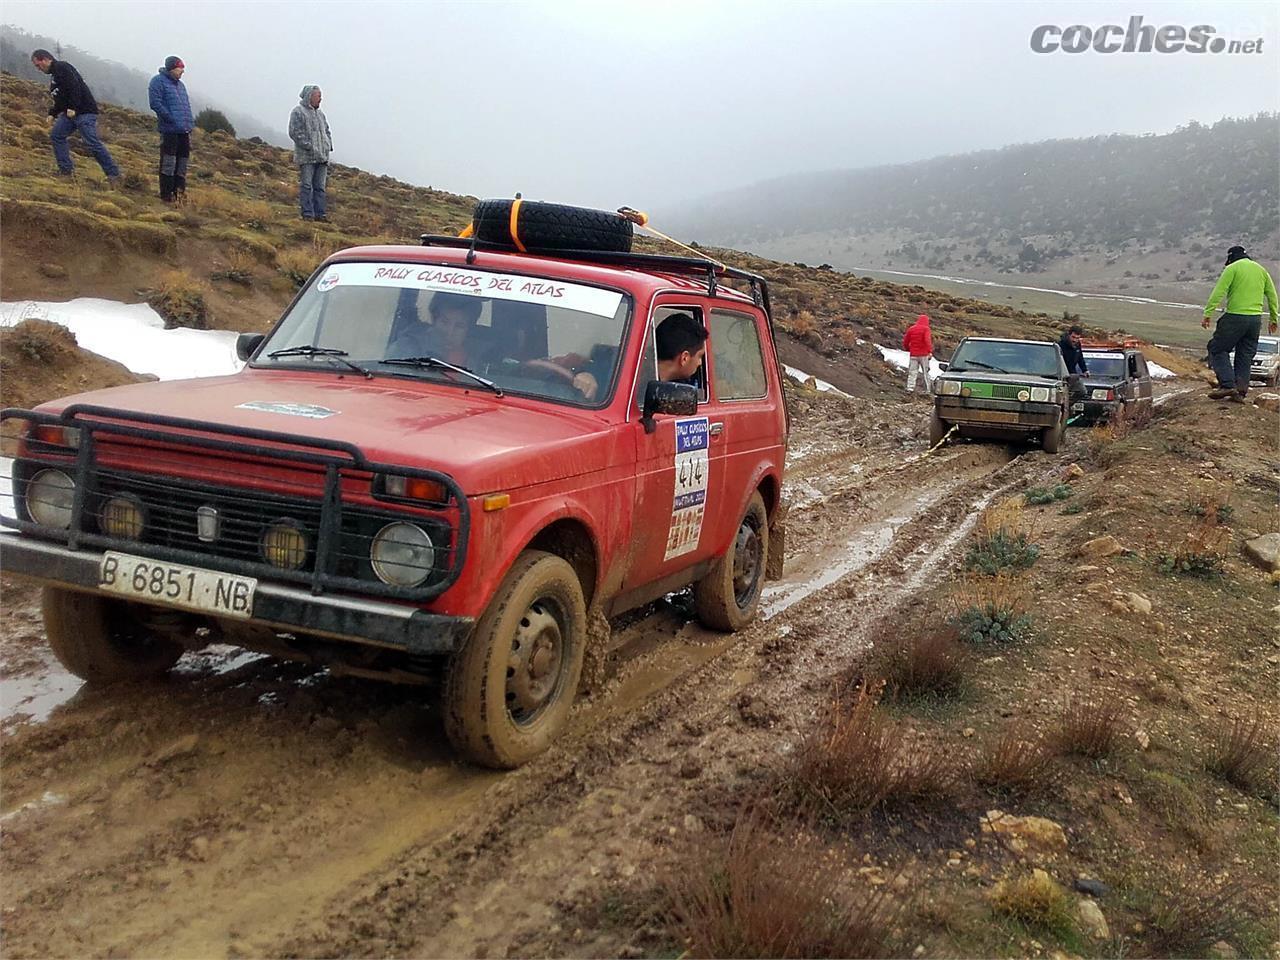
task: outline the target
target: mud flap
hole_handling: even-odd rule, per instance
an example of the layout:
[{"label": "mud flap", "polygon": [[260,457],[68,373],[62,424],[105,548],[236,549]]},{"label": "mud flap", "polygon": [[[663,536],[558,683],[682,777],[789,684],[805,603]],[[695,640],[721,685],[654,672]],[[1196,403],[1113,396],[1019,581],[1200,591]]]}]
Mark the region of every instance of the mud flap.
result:
[{"label": "mud flap", "polygon": [[782,578],[783,572],[785,549],[785,524],[787,509],[786,504],[780,504],[771,519],[769,527],[769,546],[765,569],[765,577],[766,581],[778,580]]}]

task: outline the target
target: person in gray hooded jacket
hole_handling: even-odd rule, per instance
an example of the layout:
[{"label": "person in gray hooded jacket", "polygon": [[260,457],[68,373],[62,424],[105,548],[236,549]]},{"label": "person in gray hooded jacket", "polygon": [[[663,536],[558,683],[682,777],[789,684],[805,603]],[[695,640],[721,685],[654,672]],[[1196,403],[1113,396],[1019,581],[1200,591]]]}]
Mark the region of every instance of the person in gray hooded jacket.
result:
[{"label": "person in gray hooded jacket", "polygon": [[319,107],[322,96],[320,87],[306,84],[301,91],[299,104],[293,108],[289,122],[289,135],[295,146],[294,159],[299,168],[299,197],[302,219],[326,221],[326,189],[329,157],[332,149],[332,139],[327,119]]}]

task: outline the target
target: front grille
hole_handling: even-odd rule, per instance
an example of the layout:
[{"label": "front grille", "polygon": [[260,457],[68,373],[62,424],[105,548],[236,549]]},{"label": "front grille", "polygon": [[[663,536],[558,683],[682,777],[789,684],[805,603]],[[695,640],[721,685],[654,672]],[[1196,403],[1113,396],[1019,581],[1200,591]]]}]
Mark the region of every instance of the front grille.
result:
[{"label": "front grille", "polygon": [[[21,444],[11,472],[17,518],[3,517],[3,525],[77,546],[83,544],[248,575],[309,585],[314,593],[335,590],[419,600],[436,596],[456,580],[464,561],[470,520],[466,499],[452,478],[438,472],[369,462],[351,445],[258,432],[247,437],[197,423],[131,416],[128,424],[54,418],[28,411],[7,410],[3,417],[8,428],[16,422],[27,429],[5,435]],[[36,523],[28,502],[31,482],[45,468],[55,468],[75,480],[71,528],[58,529]],[[448,491],[446,502],[433,504],[403,501],[385,506],[373,503],[372,478],[381,474],[431,479]],[[418,540],[416,552],[404,553],[405,532],[384,535],[398,558],[381,568],[406,586],[384,583],[374,572],[369,551],[380,531],[397,521],[414,524],[430,538],[430,561]],[[33,425],[70,423],[79,428],[77,448],[30,436]],[[105,519],[132,514],[120,500],[142,512],[141,537],[113,535]],[[228,439],[176,435],[164,427],[230,434]],[[290,529],[273,534],[275,564],[269,562],[264,536],[280,524]],[[200,513],[207,514],[202,538]],[[294,451],[281,445],[288,441],[298,445]],[[110,463],[98,461],[104,451]]]},{"label": "front grille", "polygon": [[996,384],[991,387],[991,395],[993,399],[1014,400],[1018,400],[1018,393],[1029,388],[1014,385]]}]

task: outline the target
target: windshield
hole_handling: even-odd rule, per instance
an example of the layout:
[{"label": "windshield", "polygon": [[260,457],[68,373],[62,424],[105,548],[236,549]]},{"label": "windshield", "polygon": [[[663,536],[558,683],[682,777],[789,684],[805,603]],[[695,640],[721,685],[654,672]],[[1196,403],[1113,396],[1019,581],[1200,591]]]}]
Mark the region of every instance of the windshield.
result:
[{"label": "windshield", "polygon": [[361,262],[332,264],[313,281],[256,354],[256,366],[308,366],[350,373],[353,365],[373,374],[424,379],[474,388],[489,380],[496,391],[531,395],[587,406],[601,405],[611,395],[631,300],[619,292],[557,280],[421,264]]},{"label": "windshield", "polygon": [[1056,345],[1051,343],[1035,343],[969,339],[964,341],[958,348],[949,366],[949,372],[992,372],[1054,377],[1059,375],[1060,354]]},{"label": "windshield", "polygon": [[1099,354],[1085,353],[1084,356],[1090,377],[1122,379],[1126,377],[1125,358],[1120,354]]},{"label": "windshield", "polygon": [[1260,338],[1256,352],[1259,355],[1273,355],[1280,352],[1280,341],[1261,339]]}]

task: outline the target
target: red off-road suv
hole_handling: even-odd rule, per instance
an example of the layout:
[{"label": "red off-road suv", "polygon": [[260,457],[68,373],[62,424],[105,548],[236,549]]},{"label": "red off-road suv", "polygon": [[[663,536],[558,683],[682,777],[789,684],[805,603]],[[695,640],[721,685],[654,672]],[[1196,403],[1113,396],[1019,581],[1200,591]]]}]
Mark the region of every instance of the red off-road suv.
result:
[{"label": "red off-road suv", "polygon": [[[442,663],[445,726],[458,751],[485,765],[515,767],[545,749],[566,721],[579,681],[592,613],[612,616],[692,583],[700,621],[731,632],[754,618],[767,568],[781,569],[780,501],[787,424],[764,279],[705,260],[630,253],[631,223],[613,213],[485,200],[470,238],[423,237],[423,246],[372,246],[343,250],[318,269],[269,334],[240,337],[245,369],[233,376],[132,385],[77,396],[1,415],[18,442],[13,471],[17,533],[0,538],[4,570],[42,581],[45,626],[53,650],[67,669],[91,682],[131,679],[167,670],[185,650],[220,640],[361,675],[419,683]],[[658,380],[655,328],[675,313],[692,314],[710,333],[701,369],[683,384]]]}]

